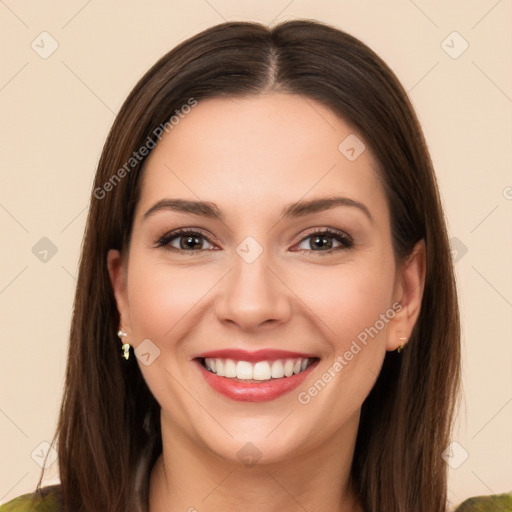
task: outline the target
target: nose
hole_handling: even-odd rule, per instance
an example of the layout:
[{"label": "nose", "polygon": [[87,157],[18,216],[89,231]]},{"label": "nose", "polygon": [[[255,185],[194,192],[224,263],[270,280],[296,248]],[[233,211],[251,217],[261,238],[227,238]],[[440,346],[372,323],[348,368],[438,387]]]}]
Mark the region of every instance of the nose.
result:
[{"label": "nose", "polygon": [[215,308],[217,317],[222,323],[233,325],[246,331],[255,331],[259,329],[286,323],[290,319],[292,307],[291,303],[292,293],[285,283],[280,273],[272,268],[272,264],[264,251],[254,262],[248,263],[236,253],[233,258],[234,267],[222,281],[220,295],[217,299]]}]

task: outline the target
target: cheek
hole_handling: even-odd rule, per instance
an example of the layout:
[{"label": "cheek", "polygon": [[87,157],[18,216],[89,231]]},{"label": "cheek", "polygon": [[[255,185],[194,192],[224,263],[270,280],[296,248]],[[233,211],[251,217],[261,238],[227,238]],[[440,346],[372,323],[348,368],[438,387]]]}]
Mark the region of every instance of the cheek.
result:
[{"label": "cheek", "polygon": [[304,301],[310,308],[323,322],[326,327],[325,331],[336,353],[346,350],[348,345],[362,333],[364,339],[364,333],[377,323],[379,333],[375,337],[380,336],[384,337],[387,323],[382,324],[381,315],[385,315],[391,305],[393,285],[393,265],[383,262],[379,265],[371,265],[368,261],[366,265],[340,266],[336,271],[331,268],[324,278],[316,280],[303,280],[303,295],[308,298]]},{"label": "cheek", "polygon": [[[315,432],[320,428],[325,435],[335,432],[349,418],[356,414],[373,387],[380,371],[385,354],[385,342],[387,323],[382,320],[382,315],[389,321],[393,318],[394,312],[391,307],[394,264],[389,259],[388,264],[381,260],[380,265],[371,263],[372,258],[366,258],[365,264],[356,263],[340,266],[335,272],[331,268],[328,276],[321,280],[324,286],[314,286],[309,282],[307,305],[323,321],[315,323],[322,331],[329,353],[318,373],[317,378],[298,390],[297,400],[303,408],[302,413],[310,419],[313,425],[311,429]],[[327,416],[324,411],[330,411]]]},{"label": "cheek", "polygon": [[161,340],[173,329],[179,330],[179,325],[184,318],[200,305],[201,299],[213,285],[215,280],[211,274],[206,276],[200,271],[191,267],[174,269],[163,263],[156,263],[148,257],[135,255],[130,264],[128,287],[128,295],[131,323],[137,339],[146,338]]}]

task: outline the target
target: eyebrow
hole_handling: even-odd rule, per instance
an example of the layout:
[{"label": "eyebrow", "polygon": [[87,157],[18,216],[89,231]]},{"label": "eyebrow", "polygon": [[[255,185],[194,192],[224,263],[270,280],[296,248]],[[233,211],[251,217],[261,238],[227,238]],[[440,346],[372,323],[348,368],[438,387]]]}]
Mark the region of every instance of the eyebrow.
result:
[{"label": "eyebrow", "polygon": [[[281,218],[300,217],[319,212],[324,211],[340,206],[345,206],[357,208],[365,214],[373,224],[373,218],[367,206],[360,202],[346,197],[326,197],[304,201],[299,201],[285,206],[281,213]],[[164,199],[159,201],[143,214],[143,220],[160,211],[164,210],[168,210],[197,215],[222,221],[224,220],[224,216],[222,212],[216,204],[211,202],[179,199]]]}]

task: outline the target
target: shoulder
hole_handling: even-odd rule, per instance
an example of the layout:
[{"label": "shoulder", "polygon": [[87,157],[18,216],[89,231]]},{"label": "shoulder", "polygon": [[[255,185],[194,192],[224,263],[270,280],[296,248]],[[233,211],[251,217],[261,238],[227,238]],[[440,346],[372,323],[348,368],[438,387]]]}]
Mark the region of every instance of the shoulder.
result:
[{"label": "shoulder", "polygon": [[44,487],[35,492],[22,495],[0,506],[0,512],[60,512],[62,509],[60,497],[60,485],[53,485]]},{"label": "shoulder", "polygon": [[503,494],[488,496],[481,496],[470,498],[465,501],[455,509],[455,512],[512,512],[512,493],[506,493],[508,494]]}]

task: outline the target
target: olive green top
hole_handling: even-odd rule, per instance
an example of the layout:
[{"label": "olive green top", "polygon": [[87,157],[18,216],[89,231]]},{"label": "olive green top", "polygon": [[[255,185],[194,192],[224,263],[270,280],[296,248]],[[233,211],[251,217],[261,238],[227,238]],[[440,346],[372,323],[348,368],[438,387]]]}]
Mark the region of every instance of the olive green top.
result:
[{"label": "olive green top", "polygon": [[482,496],[471,498],[465,501],[456,508],[455,512],[512,512],[512,492],[510,493],[488,496]]},{"label": "olive green top", "polygon": [[54,485],[41,488],[39,493],[31,493],[20,496],[0,506],[0,512],[62,512],[63,508],[60,498],[60,485]]},{"label": "olive green top", "polygon": [[[38,498],[35,493],[22,495],[5,504],[0,507],[0,512],[62,512],[62,507],[60,499],[60,486],[58,485],[43,487]],[[458,506],[454,512],[512,512],[512,493],[489,496],[481,496],[468,499]]]}]

